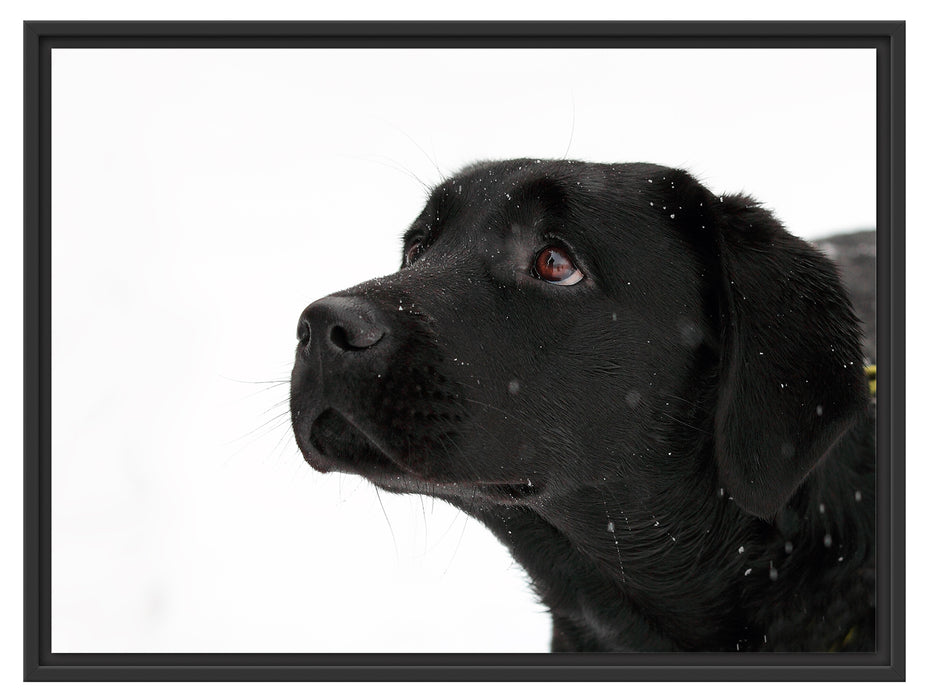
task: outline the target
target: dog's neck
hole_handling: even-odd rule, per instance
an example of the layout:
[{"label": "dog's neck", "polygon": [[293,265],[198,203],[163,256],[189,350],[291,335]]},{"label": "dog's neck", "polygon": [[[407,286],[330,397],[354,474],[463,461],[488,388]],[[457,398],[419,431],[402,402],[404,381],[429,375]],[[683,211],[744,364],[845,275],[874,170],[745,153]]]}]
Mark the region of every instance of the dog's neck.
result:
[{"label": "dog's neck", "polygon": [[[710,468],[708,452],[695,457],[695,479],[672,486],[678,491],[628,508],[618,507],[617,490],[623,488],[621,481],[578,488],[546,515],[525,507],[462,507],[488,526],[526,569],[543,603],[554,613],[554,650],[624,651],[745,650],[827,651],[857,630],[873,625],[871,620],[848,620],[829,615],[832,600],[842,597],[870,595],[873,553],[868,532],[873,510],[873,473],[867,468],[852,474],[845,465],[871,463],[873,418],[866,418],[843,437],[771,523],[748,515],[719,490],[709,491],[701,470]],[[786,637],[812,639],[811,649],[780,649],[778,639]],[[774,620],[806,629],[806,635],[782,635],[771,627]],[[848,497],[864,516],[837,520],[837,514],[850,511],[835,500]],[[695,503],[689,512],[669,512],[666,503]],[[859,572],[855,581],[839,580],[850,571]],[[579,522],[597,522],[586,532],[579,529]],[[766,608],[751,607],[758,600],[770,600]],[[626,647],[625,639],[637,639],[637,649]],[[849,459],[852,452],[865,458]]]}]

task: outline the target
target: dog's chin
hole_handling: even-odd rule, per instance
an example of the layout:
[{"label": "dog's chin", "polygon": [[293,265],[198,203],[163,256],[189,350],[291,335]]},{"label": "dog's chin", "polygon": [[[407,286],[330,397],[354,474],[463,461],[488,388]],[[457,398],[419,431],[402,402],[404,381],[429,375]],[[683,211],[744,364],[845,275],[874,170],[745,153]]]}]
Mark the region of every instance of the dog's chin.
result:
[{"label": "dog's chin", "polygon": [[542,493],[542,485],[530,479],[522,481],[487,481],[472,479],[453,481],[439,480],[420,472],[413,460],[402,460],[391,456],[364,432],[337,410],[329,408],[321,412],[311,425],[307,438],[299,441],[305,459],[315,470],[325,473],[334,471],[360,475],[384,490],[400,493],[418,493],[461,502],[481,502],[505,505],[514,505],[531,501]]},{"label": "dog's chin", "polygon": [[396,464],[360,430],[353,425],[343,414],[331,408],[327,408],[321,412],[311,425],[308,435],[304,441],[299,440],[306,461],[319,471],[324,472],[336,471],[365,474],[372,471],[385,470],[396,471]]}]

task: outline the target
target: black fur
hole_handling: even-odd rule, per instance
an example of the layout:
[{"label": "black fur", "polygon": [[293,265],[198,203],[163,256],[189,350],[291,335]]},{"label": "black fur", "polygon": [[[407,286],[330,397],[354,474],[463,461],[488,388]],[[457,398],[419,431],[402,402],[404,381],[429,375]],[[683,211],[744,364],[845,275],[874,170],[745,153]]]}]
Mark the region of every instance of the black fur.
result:
[{"label": "black fur", "polygon": [[[516,160],[476,164],[438,186],[405,237],[406,259],[400,271],[310,304],[301,317],[291,396],[293,430],[306,460],[318,470],[359,473],[386,490],[428,494],[449,501],[484,523],[508,546],[553,614],[553,651],[863,651],[874,647],[874,416],[864,375],[858,322],[830,260],[788,233],[772,215],[744,196],[714,196],[685,172],[649,164],[607,165],[558,161]],[[555,243],[568,252],[585,278],[570,286],[550,284],[533,271],[538,252]]]}]

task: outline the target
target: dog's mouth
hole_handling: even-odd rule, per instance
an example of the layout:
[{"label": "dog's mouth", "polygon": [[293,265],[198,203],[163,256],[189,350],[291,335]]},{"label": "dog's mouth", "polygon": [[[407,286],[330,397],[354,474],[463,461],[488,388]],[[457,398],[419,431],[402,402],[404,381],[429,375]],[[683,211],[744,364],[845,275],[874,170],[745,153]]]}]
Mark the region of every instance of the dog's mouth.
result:
[{"label": "dog's mouth", "polygon": [[537,495],[542,489],[542,484],[529,478],[521,482],[499,481],[487,481],[479,479],[450,480],[434,475],[422,474],[413,464],[406,464],[390,456],[363,431],[337,410],[327,407],[312,423],[304,451],[305,459],[317,470],[323,472],[336,471],[359,474],[385,490],[402,493],[423,493],[434,496],[473,499],[477,497],[499,504],[516,504]]},{"label": "dog's mouth", "polygon": [[310,446],[316,454],[305,455],[311,465],[323,471],[333,470],[364,473],[372,469],[388,469],[395,472],[395,463],[370,440],[367,436],[340,413],[331,407],[321,412],[311,425],[308,440]]}]

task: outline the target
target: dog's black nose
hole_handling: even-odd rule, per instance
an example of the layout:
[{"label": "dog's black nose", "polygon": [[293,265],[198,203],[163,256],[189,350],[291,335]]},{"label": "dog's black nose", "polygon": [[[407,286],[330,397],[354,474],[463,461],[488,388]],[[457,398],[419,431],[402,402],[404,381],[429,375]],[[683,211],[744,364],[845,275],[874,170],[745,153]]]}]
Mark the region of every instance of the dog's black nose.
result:
[{"label": "dog's black nose", "polygon": [[330,296],[315,302],[304,310],[299,321],[297,335],[301,347],[306,351],[313,347],[323,349],[322,343],[332,350],[343,352],[367,350],[378,343],[385,334],[384,327],[379,322],[379,315],[375,307],[359,297],[350,297]]}]

